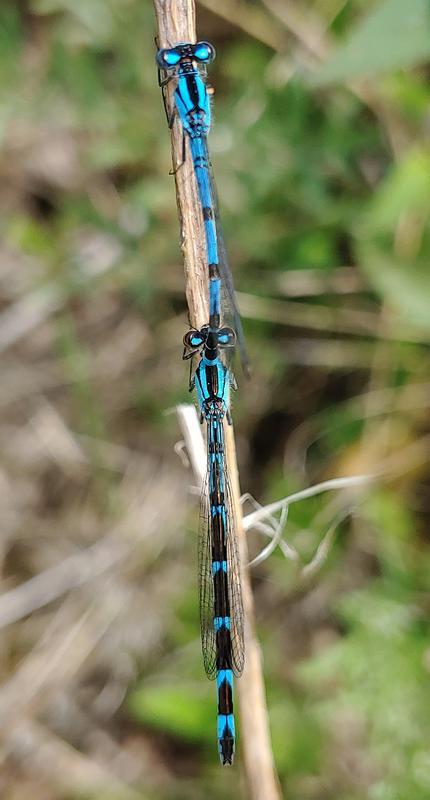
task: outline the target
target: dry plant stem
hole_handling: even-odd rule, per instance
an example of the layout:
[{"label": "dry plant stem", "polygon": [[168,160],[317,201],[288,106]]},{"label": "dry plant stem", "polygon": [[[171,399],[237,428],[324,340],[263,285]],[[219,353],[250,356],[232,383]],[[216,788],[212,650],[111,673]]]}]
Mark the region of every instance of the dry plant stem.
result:
[{"label": "dry plant stem", "polygon": [[[248,797],[252,800],[278,800],[280,796],[271,747],[260,652],[255,635],[252,594],[248,572],[243,570],[243,588],[246,625],[246,651],[247,665],[238,689],[241,708],[241,737],[248,791]],[[207,295],[208,291],[208,279],[205,258],[205,236],[191,158],[187,158],[176,174],[176,189],[181,231],[182,246],[185,263],[186,291],[191,323],[197,327],[207,323],[208,315]],[[155,9],[158,23],[158,39],[160,47],[173,45],[181,41],[196,41],[195,28],[195,9],[193,0],[154,0]],[[232,475],[233,499],[240,540],[242,564],[247,563],[246,544],[241,524],[240,494],[233,429],[226,424],[227,457]],[[182,132],[177,120],[172,129],[172,148],[174,169],[181,159],[182,145]],[[168,101],[172,104],[171,87],[167,85]]]},{"label": "dry plant stem", "polygon": [[233,426],[226,426],[226,453],[231,481],[234,510],[239,541],[242,570],[242,589],[245,620],[245,646],[246,658],[244,674],[237,684],[240,705],[241,737],[245,774],[248,786],[248,797],[252,800],[280,800],[281,794],[275,768],[271,743],[263,672],[261,651],[256,634],[253,597],[249,569],[243,566],[249,562],[247,543],[242,523],[242,514],[240,500],[240,489]]}]

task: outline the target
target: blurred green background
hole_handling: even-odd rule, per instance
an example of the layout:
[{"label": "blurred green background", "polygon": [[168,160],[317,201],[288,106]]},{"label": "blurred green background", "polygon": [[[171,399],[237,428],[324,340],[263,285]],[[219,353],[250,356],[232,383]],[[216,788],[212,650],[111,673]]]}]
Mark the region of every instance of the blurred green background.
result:
[{"label": "blurred green background", "polygon": [[[204,678],[199,646],[196,578],[197,499],[188,489],[193,477],[175,445],[181,437],[174,406],[190,399],[181,343],[187,320],[169,140],[154,67],[154,15],[150,0],[2,0],[0,7],[1,242],[0,253],[1,560],[2,564],[0,691],[1,795],[9,800],[140,799],[181,800],[247,797],[239,757],[233,770],[221,770],[216,751],[214,686]],[[430,198],[430,26],[427,0],[314,0],[204,3],[198,6],[198,35],[215,43],[218,56],[209,73],[215,89],[215,122],[210,141],[225,234],[254,368],[249,386],[239,372],[234,407],[242,487],[263,504],[330,477],[377,472],[381,478],[359,495],[337,491],[292,505],[284,536],[297,555],[295,563],[278,551],[252,572],[275,756],[284,798],[295,800],[428,800],[430,796],[429,484]],[[254,531],[249,540],[253,556],[268,542]],[[320,541],[327,545],[323,558],[313,562]],[[318,567],[308,578],[302,568],[310,563]]]}]

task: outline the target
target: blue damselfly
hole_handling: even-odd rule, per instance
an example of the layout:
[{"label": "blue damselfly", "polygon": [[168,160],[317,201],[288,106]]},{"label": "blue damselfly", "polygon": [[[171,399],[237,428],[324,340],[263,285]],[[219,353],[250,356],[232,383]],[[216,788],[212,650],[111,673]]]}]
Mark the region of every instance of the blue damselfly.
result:
[{"label": "blue damselfly", "polygon": [[[235,296],[233,280],[228,264],[221,232],[215,186],[208,153],[207,138],[211,124],[211,95],[206,82],[206,66],[215,59],[215,49],[210,43],[202,41],[195,44],[181,43],[172,48],[158,49],[156,57],[159,73],[159,84],[162,88],[164,104],[169,127],[172,127],[176,114],[182,123],[182,160],[175,171],[181,167],[186,157],[186,141],[188,137],[205,229],[208,269],[208,276],[210,283],[210,312],[213,316],[215,307],[220,308],[220,291],[227,296],[233,319],[233,323],[238,341],[244,371],[248,373],[248,360],[240,316]],[[174,102],[173,109],[169,109],[166,87],[173,80],[175,81]]]},{"label": "blue damselfly", "polygon": [[208,678],[217,679],[218,705],[217,738],[221,764],[232,764],[235,747],[235,730],[233,710],[233,675],[240,676],[244,666],[243,612],[240,569],[233,503],[226,461],[224,438],[224,421],[231,425],[229,390],[236,387],[232,374],[222,359],[222,349],[234,347],[235,335],[231,328],[217,326],[212,318],[200,331],[190,329],[184,337],[184,359],[199,354],[199,363],[190,380],[190,390],[196,388],[201,420],[207,423],[207,475],[201,497],[199,537],[199,572],[201,639],[204,664]]}]

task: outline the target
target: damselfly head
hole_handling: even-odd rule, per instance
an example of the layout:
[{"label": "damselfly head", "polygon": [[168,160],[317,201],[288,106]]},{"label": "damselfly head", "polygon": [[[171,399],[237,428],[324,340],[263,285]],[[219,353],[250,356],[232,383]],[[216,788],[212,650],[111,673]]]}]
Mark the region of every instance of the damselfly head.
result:
[{"label": "damselfly head", "polygon": [[216,56],[216,52],[214,46],[208,42],[204,41],[205,42],[198,42],[194,47],[194,58],[198,61],[202,63],[212,63]]},{"label": "damselfly head", "polygon": [[174,49],[161,49],[157,51],[156,55],[156,59],[157,65],[161,68],[166,70],[174,68],[181,60],[181,55],[175,47]]},{"label": "damselfly head", "polygon": [[207,42],[199,42],[195,44],[187,43],[179,43],[176,47],[159,49],[156,55],[156,60],[159,67],[165,70],[173,69],[182,61],[196,61],[203,64],[211,63],[214,59],[216,54],[214,46]]},{"label": "damselfly head", "polygon": [[218,340],[219,346],[224,347],[231,347],[235,346],[236,340],[236,335],[233,329],[228,327],[223,327],[218,330]]},{"label": "damselfly head", "polygon": [[223,348],[234,347],[236,342],[236,336],[234,331],[231,327],[214,328],[210,328],[207,324],[199,330],[192,329],[185,334],[183,338],[184,347],[189,350],[197,350],[205,345],[208,341],[208,336],[210,332],[211,348],[218,346]]},{"label": "damselfly head", "polygon": [[207,337],[207,325],[199,331],[192,329],[185,334],[183,338],[184,347],[190,350],[197,350],[205,344]]}]

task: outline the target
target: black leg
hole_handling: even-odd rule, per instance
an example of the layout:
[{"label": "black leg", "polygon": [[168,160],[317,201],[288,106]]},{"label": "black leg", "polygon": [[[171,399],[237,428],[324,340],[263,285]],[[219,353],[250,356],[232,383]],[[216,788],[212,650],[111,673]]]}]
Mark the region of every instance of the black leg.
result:
[{"label": "black leg", "polygon": [[169,111],[167,100],[167,96],[165,90],[166,84],[171,80],[170,76],[166,81],[159,84],[162,89],[162,95],[164,108],[167,122],[169,129],[171,129],[176,115],[176,107],[173,108],[172,112]]},{"label": "black leg", "polygon": [[177,113],[176,108],[175,106],[170,114],[169,113],[167,109],[167,104],[165,101],[165,106],[166,116],[168,124],[169,129],[171,130]]},{"label": "black leg", "polygon": [[198,349],[195,349],[189,352],[187,352],[187,348],[185,346],[184,349],[182,357],[183,360],[188,360],[198,353]]},{"label": "black leg", "polygon": [[[159,66],[158,71],[158,83],[161,89],[168,85],[169,82],[173,79],[174,75],[166,75],[166,73]],[[167,77],[162,77],[162,76],[163,71],[166,76]]]},{"label": "black leg", "polygon": [[191,392],[194,390],[195,386],[195,376],[192,372],[192,362],[190,362],[190,368],[189,387],[189,392]]},{"label": "black leg", "polygon": [[186,158],[186,152],[185,135],[183,131],[182,140],[182,159],[180,163],[173,169],[168,173],[171,175],[176,175],[177,173],[181,168],[185,162]]}]

